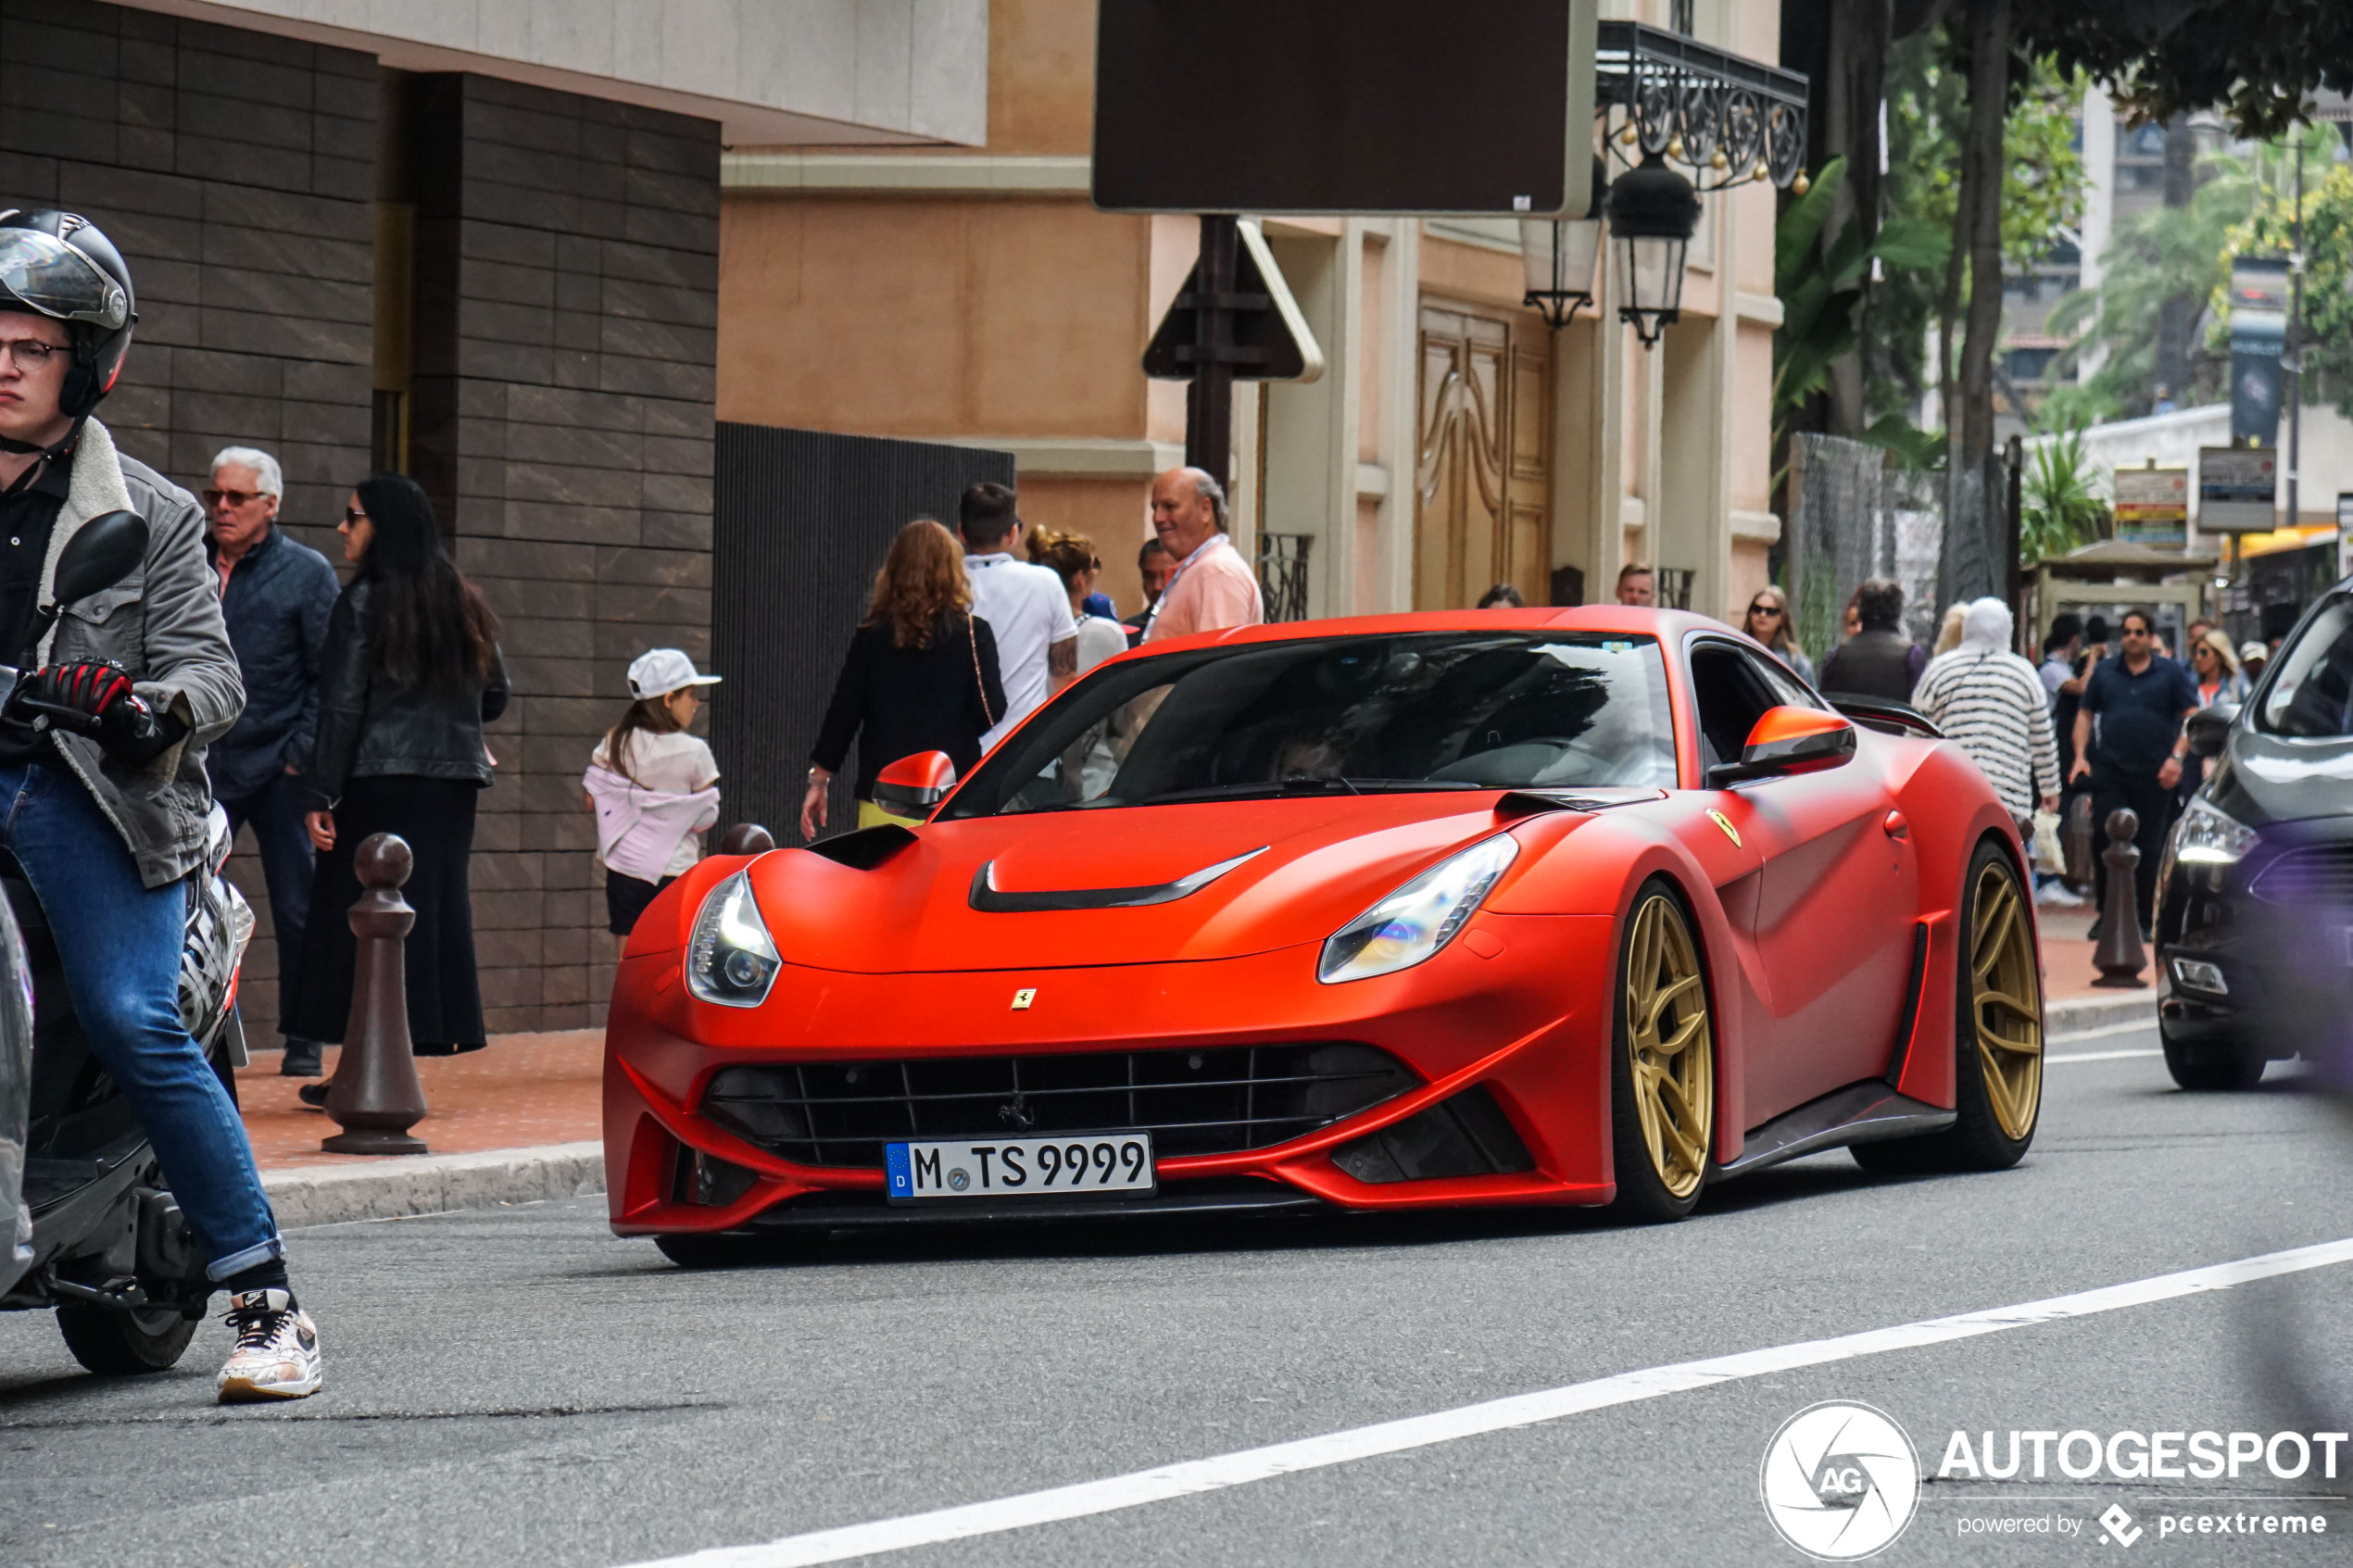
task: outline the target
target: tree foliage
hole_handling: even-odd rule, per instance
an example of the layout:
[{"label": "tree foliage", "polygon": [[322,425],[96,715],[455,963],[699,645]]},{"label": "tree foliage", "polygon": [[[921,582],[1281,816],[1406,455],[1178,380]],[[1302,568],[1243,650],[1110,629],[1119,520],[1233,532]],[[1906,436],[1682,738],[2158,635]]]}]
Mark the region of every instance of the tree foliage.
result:
[{"label": "tree foliage", "polygon": [[2097,494],[2097,467],[2090,457],[2082,430],[2074,427],[2035,445],[2021,482],[2020,518],[2020,557],[2025,566],[2059,556],[2110,533],[2112,513],[2108,502]]},{"label": "tree foliage", "polygon": [[2020,9],[2017,31],[2027,48],[2054,55],[2061,69],[2082,71],[2112,83],[2118,102],[2137,119],[2167,121],[2178,113],[2210,107],[2221,109],[2242,136],[2270,138],[2285,134],[2303,116],[2303,104],[2316,88],[2353,91],[2353,6],[2345,0],[2070,0]]}]

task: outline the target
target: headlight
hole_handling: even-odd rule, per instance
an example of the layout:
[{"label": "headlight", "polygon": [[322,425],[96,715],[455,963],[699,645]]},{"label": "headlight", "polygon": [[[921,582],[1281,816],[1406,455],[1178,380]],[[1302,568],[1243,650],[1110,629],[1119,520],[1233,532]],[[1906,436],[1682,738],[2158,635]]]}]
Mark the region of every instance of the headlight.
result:
[{"label": "headlight", "polygon": [[1504,833],[1466,848],[1405,884],[1332,935],[1324,945],[1317,975],[1322,983],[1334,984],[1390,973],[1423,962],[1448,943],[1459,931],[1516,855],[1517,842]]},{"label": "headlight", "polygon": [[2221,866],[2237,862],[2255,843],[2257,834],[2252,831],[2199,797],[2192,797],[2177,827],[2171,846],[2172,860],[2183,866]]},{"label": "headlight", "polygon": [[686,975],[690,993],[703,1001],[732,1007],[756,1007],[764,1000],[780,967],[780,957],[762,922],[746,873],[740,871],[721,881],[706,895],[696,920],[686,950]]}]

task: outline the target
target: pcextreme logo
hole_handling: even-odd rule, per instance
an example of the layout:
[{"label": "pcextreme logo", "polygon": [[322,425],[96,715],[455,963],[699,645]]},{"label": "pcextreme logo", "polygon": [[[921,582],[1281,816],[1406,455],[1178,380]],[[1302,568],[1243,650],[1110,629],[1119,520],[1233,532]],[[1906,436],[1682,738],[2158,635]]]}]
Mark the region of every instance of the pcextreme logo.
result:
[{"label": "pcextreme logo", "polygon": [[1805,1409],[1783,1423],[1767,1447],[1760,1472],[1760,1495],[1768,1521],[1792,1547],[1822,1562],[1851,1562],[1872,1556],[1898,1539],[1915,1516],[1920,1490],[1920,1463],[1907,1435],[1892,1418],[1872,1407],[1846,1401],[1826,1401]]}]

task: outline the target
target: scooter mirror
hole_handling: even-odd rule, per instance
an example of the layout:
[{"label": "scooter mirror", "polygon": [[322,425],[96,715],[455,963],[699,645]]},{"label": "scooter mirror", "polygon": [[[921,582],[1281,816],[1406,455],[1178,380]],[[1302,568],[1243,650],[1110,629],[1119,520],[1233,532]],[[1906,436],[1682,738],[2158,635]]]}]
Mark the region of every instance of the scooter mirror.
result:
[{"label": "scooter mirror", "polygon": [[56,601],[60,607],[86,598],[121,583],[141,566],[147,549],[149,532],[145,520],[134,511],[116,510],[91,519],[69,540],[59,554],[54,582]]}]

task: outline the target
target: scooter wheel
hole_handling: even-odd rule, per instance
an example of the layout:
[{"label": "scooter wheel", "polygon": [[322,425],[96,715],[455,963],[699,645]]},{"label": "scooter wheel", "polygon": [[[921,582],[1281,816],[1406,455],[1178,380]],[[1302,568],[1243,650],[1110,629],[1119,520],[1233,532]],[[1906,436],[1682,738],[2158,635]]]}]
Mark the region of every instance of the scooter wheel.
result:
[{"label": "scooter wheel", "polygon": [[103,1375],[130,1375],[167,1371],[179,1361],[194,1336],[198,1323],[170,1308],[126,1311],[75,1304],[57,1308],[57,1322],[70,1353],[87,1371]]}]

